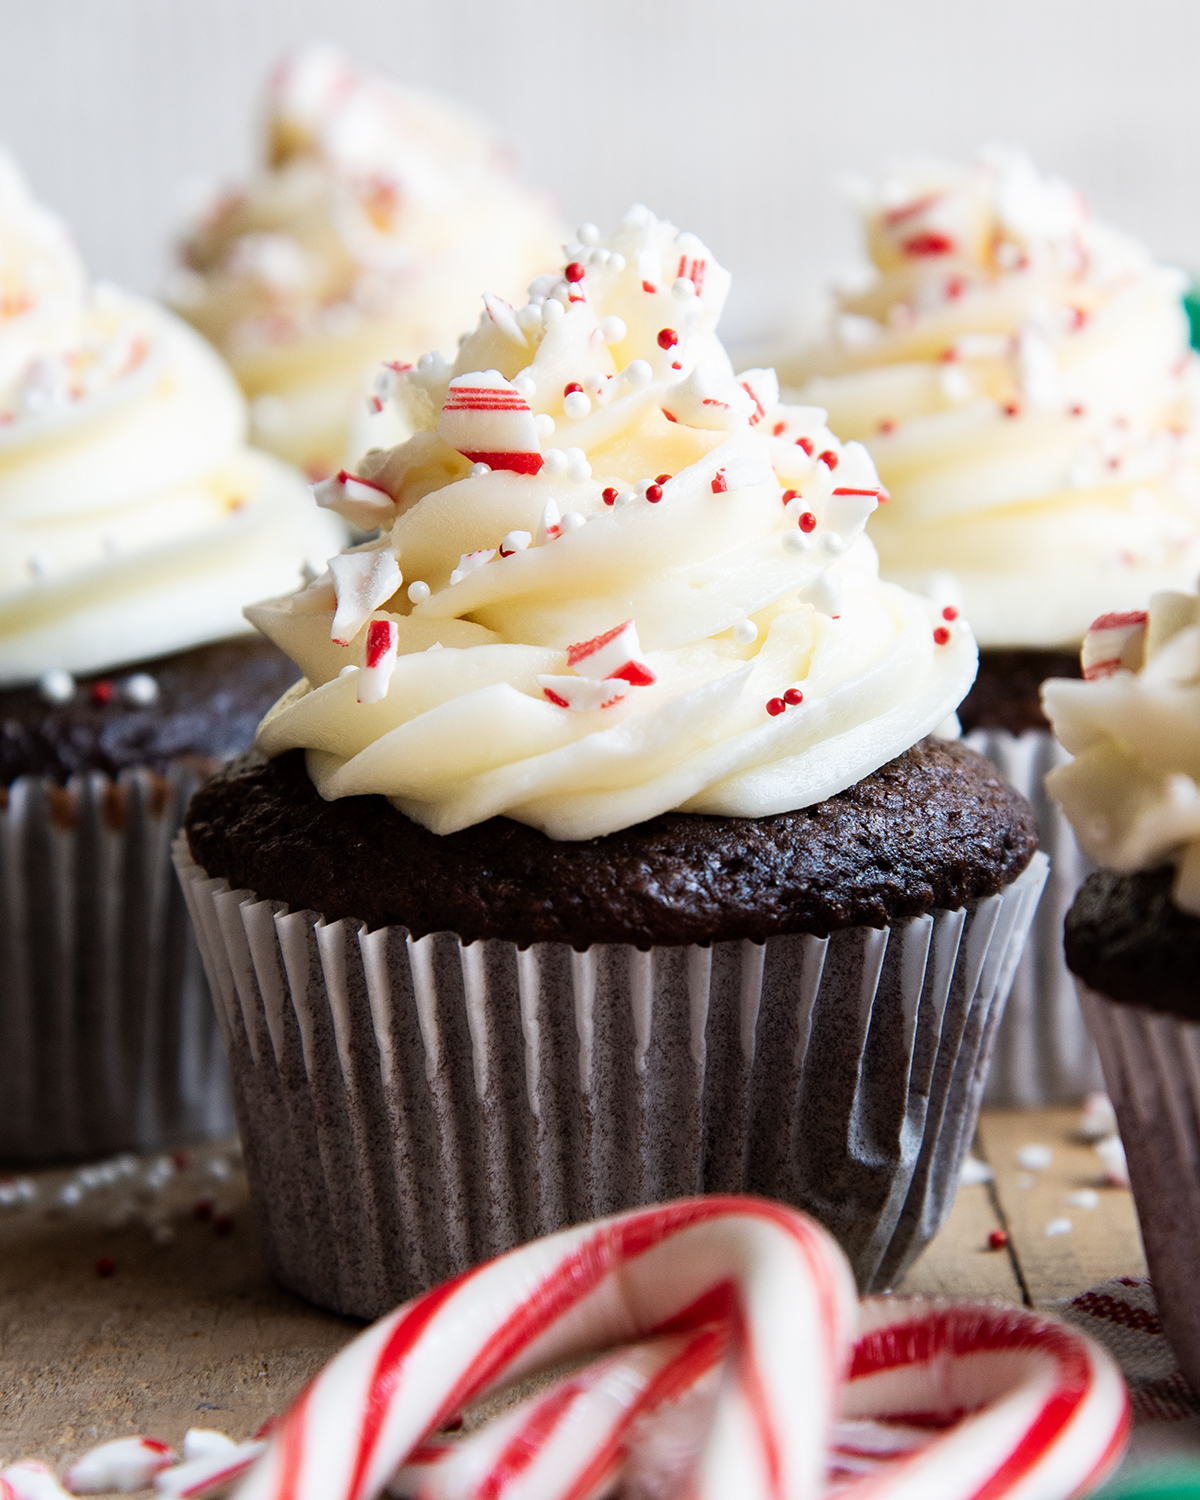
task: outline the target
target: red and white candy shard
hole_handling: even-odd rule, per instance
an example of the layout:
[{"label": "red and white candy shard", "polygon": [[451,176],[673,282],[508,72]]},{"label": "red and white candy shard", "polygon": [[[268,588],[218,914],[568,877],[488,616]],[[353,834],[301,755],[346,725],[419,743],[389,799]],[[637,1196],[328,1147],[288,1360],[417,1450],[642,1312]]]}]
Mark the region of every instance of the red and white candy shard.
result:
[{"label": "red and white candy shard", "polygon": [[0,1490],[0,1500],[37,1500],[68,1500],[68,1492],[62,1488],[52,1470],[46,1464],[32,1460],[22,1460],[9,1465],[0,1471],[0,1484],[6,1488]]},{"label": "red and white candy shard", "polygon": [[881,487],[857,488],[841,486],[834,489],[826,502],[824,510],[826,524],[834,531],[844,536],[856,534],[862,529],[871,513],[879,507]]},{"label": "red and white candy shard", "polygon": [[337,512],[352,524],[368,531],[380,526],[390,526],[396,515],[396,506],[391,494],[379,484],[352,475],[343,469],[333,476],[312,486],[312,491],[318,505]]},{"label": "red and white candy shard", "polygon": [[656,682],[656,676],[644,660],[634,619],[629,620],[587,641],[570,645],[567,649],[568,664],[583,676],[602,679],[620,678],[634,686],[647,686]]},{"label": "red and white candy shard", "polygon": [[335,644],[348,646],[371,615],[399,589],[403,580],[396,558],[385,549],[342,553],[329,559],[328,563],[336,591],[337,605],[331,628],[331,637]]},{"label": "red and white candy shard", "polygon": [[397,662],[398,626],[394,620],[370,620],[365,633],[363,662],[357,677],[357,702],[372,703],[380,701],[385,697]]},{"label": "red and white candy shard", "polygon": [[539,674],[536,679],[548,701],[560,707],[585,712],[611,707],[631,692],[631,684],[619,679],[607,680],[576,676]]},{"label": "red and white candy shard", "polygon": [[156,1474],[175,1463],[176,1455],[167,1444],[151,1438],[136,1436],[106,1442],[91,1450],[71,1465],[64,1476],[64,1487],[73,1495],[101,1494],[113,1491],[128,1493],[148,1487]]},{"label": "red and white candy shard", "polygon": [[158,1494],[170,1500],[202,1500],[227,1494],[231,1484],[245,1475],[268,1446],[264,1440],[253,1440],[238,1444],[226,1439],[227,1447],[217,1452],[214,1444],[213,1451],[186,1458],[183,1463],[163,1471],[156,1477],[155,1486]]},{"label": "red and white candy shard", "polygon": [[557,538],[561,533],[561,519],[559,507],[552,497],[545,502],[536,538],[538,544],[542,545]]},{"label": "red and white candy shard", "polygon": [[[276,1430],[267,1454],[239,1491],[240,1500],[361,1500],[376,1496],[427,1437],[476,1397],[533,1370],[583,1354],[725,1326],[737,1353],[727,1361],[691,1480],[696,1499],[816,1496],[823,1479],[825,1439],[834,1416],[836,1378],[847,1357],[854,1314],[853,1285],[845,1259],[825,1231],[799,1213],[764,1201],[711,1196],[629,1213],[528,1244],[415,1300],[368,1329],[320,1374]],[[508,1475],[495,1471],[485,1493],[517,1500]],[[613,1445],[611,1423],[589,1437],[604,1452]],[[564,1498],[573,1491],[548,1476],[552,1486],[536,1492]],[[614,1420],[623,1424],[620,1403],[613,1403]]]},{"label": "red and white candy shard", "polygon": [[[706,1500],[810,1500],[831,1495],[861,1500],[1066,1500],[1100,1481],[1120,1457],[1129,1424],[1124,1382],[1109,1356],[1072,1328],[1021,1308],[900,1298],[870,1298],[856,1311],[848,1264],[831,1239],[805,1215],[763,1200],[712,1196],[640,1210],[530,1243],[407,1304],[362,1334],[327,1366],[276,1428],[268,1451],[238,1492],[238,1500],[373,1500],[385,1489],[421,1500],[585,1500],[636,1483],[638,1493]],[[460,1441],[433,1435],[473,1400],[516,1379],[599,1350],[604,1354]]]},{"label": "red and white candy shard", "polygon": [[534,415],[527,401],[514,386],[495,370],[460,375],[450,382],[437,430],[442,439],[474,463],[486,463],[493,470],[504,469],[523,474],[538,474],[543,463]]},{"label": "red and white candy shard", "polygon": [[1105,614],[1094,621],[1086,633],[1081,652],[1082,677],[1089,681],[1109,676],[1122,669],[1137,671],[1143,665],[1147,614],[1144,610]]},{"label": "red and white candy shard", "polygon": [[492,559],[496,554],[496,548],[478,549],[461,555],[457,566],[450,574],[449,581],[452,585],[457,583]]}]

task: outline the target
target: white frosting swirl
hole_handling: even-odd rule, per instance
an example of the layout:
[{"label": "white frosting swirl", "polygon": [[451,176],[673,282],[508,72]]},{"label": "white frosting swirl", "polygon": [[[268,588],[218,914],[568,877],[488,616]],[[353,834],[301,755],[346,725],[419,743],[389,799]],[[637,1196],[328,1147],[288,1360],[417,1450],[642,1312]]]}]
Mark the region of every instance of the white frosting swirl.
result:
[{"label": "white frosting swirl", "polygon": [[309,556],[319,562],[344,539],[344,531],[314,508],[297,477],[278,462],[244,448],[245,404],[221,362],[199,336],[155,305],[104,286],[89,290],[82,267],[59,223],[33,203],[11,163],[0,157],[0,620],[0,685],[32,680],[52,668],[84,673],[226,637],[246,629],[240,606],[266,589],[289,586]]},{"label": "white frosting swirl", "polygon": [[323,797],[381,792],[410,817],[443,834],[503,813],[561,839],[594,837],[674,808],[751,817],[805,806],[838,792],[902,752],[949,717],[973,680],[977,654],[971,634],[901,588],[880,583],[862,523],[877,503],[878,481],[865,449],[835,440],[817,410],[779,405],[773,371],[734,375],[714,331],[730,279],[699,241],[637,207],[605,244],[585,225],[563,275],[540,278],[520,313],[494,297],[452,367],[433,355],[398,380],[393,396],[416,435],[391,451],[369,454],[361,469],[368,481],[318,487],[352,519],[383,526],[378,540],[344,555],[303,594],[253,607],[247,614],[299,664],[306,677],[264,720],[257,743],[269,756],[301,746]]},{"label": "white frosting swirl", "polygon": [[968,170],[916,164],[861,198],[874,274],[864,289],[841,294],[826,339],[780,367],[783,380],[826,408],[835,430],[867,443],[894,501],[870,526],[885,576],[951,600],[964,608],[983,646],[1047,647],[1077,642],[1102,608],[1131,608],[1155,589],[1188,585],[1200,570],[1200,472],[1197,467],[1200,366],[1189,350],[1180,273],[1155,265],[1140,245],[1092,221],[1082,197],[1059,180],[1042,176],[1018,153],[992,149]]},{"label": "white frosting swirl", "polygon": [[1172,894],[1180,908],[1200,916],[1200,596],[1172,592],[1153,595],[1148,611],[1112,615],[1096,620],[1084,643],[1085,682],[1053,678],[1042,685],[1042,703],[1060,741],[1076,759],[1047,775],[1047,788],[1062,805],[1084,850],[1103,866],[1124,873],[1174,864],[1177,871]]},{"label": "white frosting swirl", "polygon": [[338,466],[345,454],[353,413],[379,361],[412,358],[429,348],[449,348],[475,315],[480,287],[490,285],[510,296],[557,257],[561,238],[547,202],[517,182],[493,133],[476,117],[448,101],[354,70],[332,49],[312,46],[288,58],[275,71],[268,97],[268,163],[246,187],[220,196],[182,245],[185,266],[171,289],[173,305],[223,351],[252,401],[255,441],[321,476]]}]

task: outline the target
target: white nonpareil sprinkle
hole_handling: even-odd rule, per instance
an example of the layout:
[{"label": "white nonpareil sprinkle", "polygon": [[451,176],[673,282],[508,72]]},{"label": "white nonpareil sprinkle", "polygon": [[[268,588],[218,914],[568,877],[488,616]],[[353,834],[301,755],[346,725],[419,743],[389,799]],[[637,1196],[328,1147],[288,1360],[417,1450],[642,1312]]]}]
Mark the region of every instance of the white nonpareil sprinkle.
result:
[{"label": "white nonpareil sprinkle", "polygon": [[1051,1220],[1045,1225],[1044,1233],[1046,1237],[1055,1237],[1070,1233],[1073,1229],[1073,1224],[1070,1218],[1062,1216]]},{"label": "white nonpareil sprinkle", "polygon": [[598,326],[601,334],[607,344],[616,344],[621,342],[627,337],[627,327],[625,321],[617,315],[610,315],[602,319]]},{"label": "white nonpareil sprinkle", "polygon": [[70,673],[61,669],[53,669],[43,674],[38,681],[38,692],[44,701],[54,704],[66,703],[72,699],[76,690],[76,681]]},{"label": "white nonpareil sprinkle", "polygon": [[159,698],[159,685],[154,677],[146,673],[134,673],[123,683],[122,692],[127,701],[137,706],[147,706],[154,703]]},{"label": "white nonpareil sprinkle", "polygon": [[964,1159],[960,1172],[959,1181],[960,1185],[974,1185],[989,1182],[993,1177],[993,1172],[989,1165],[976,1157],[970,1155]]},{"label": "white nonpareil sprinkle", "polygon": [[568,467],[568,460],[566,454],[560,449],[550,448],[543,453],[543,472],[550,476],[563,475]]},{"label": "white nonpareil sprinkle", "polygon": [[1023,1147],[1018,1151],[1016,1160],[1019,1166],[1030,1171],[1035,1171],[1047,1168],[1053,1163],[1053,1152],[1049,1146],[1037,1143],[1032,1143]]},{"label": "white nonpareil sprinkle", "polygon": [[473,464],[469,472],[471,477],[482,477],[492,472],[491,466],[482,462],[478,462]]},{"label": "white nonpareil sprinkle", "polygon": [[418,580],[408,585],[407,596],[412,603],[419,603],[429,598],[431,594],[430,586],[423,581]]},{"label": "white nonpareil sprinkle", "polygon": [[636,388],[645,387],[653,377],[653,372],[649,362],[641,359],[635,359],[626,366],[623,374],[628,383]]},{"label": "white nonpareil sprinkle", "polygon": [[733,629],[734,640],[741,645],[750,645],[758,638],[758,625],[747,617],[736,622]]},{"label": "white nonpareil sprinkle", "polygon": [[1073,1192],[1068,1195],[1066,1201],[1070,1206],[1086,1210],[1093,1210],[1099,1205],[1099,1195],[1094,1189],[1084,1188]]},{"label": "white nonpareil sprinkle", "polygon": [[797,529],[784,532],[782,538],[782,544],[785,550],[798,554],[810,551],[813,544],[809,537]]},{"label": "white nonpareil sprinkle", "polygon": [[579,420],[587,416],[591,409],[591,401],[588,395],[582,391],[575,391],[566,396],[564,400],[564,414],[573,420]]},{"label": "white nonpareil sprinkle", "polygon": [[539,436],[543,438],[553,435],[556,428],[555,418],[547,413],[540,413],[535,418],[535,423]]}]

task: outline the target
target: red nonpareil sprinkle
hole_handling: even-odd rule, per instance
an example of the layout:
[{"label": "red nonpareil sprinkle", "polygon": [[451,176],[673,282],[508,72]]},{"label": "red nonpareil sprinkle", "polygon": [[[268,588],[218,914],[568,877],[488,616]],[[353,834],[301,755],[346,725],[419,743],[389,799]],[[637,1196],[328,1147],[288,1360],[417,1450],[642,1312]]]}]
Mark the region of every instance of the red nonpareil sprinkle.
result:
[{"label": "red nonpareil sprinkle", "polygon": [[654,294],[657,290],[655,286],[647,280],[642,280],[642,288],[645,293]]},{"label": "red nonpareil sprinkle", "polygon": [[192,1211],[193,1217],[202,1222],[211,1219],[215,1206],[212,1199],[200,1199],[193,1204]]},{"label": "red nonpareil sprinkle", "polygon": [[563,393],[564,398],[570,394],[583,391],[582,384],[576,381],[572,381],[565,386]]},{"label": "red nonpareil sprinkle", "polygon": [[951,633],[949,629],[944,626],[938,626],[933,633],[933,638],[938,645],[945,645],[951,640]]},{"label": "red nonpareil sprinkle", "polygon": [[678,361],[674,361],[670,367],[674,370],[681,370],[683,365]]},{"label": "red nonpareil sprinkle", "polygon": [[99,680],[91,685],[90,696],[95,703],[99,705],[107,704],[112,700],[114,693],[113,684],[108,680]]},{"label": "red nonpareil sprinkle", "polygon": [[1007,417],[1016,417],[1019,413],[1019,405],[1014,402],[1004,403],[1002,408],[1003,414]]},{"label": "red nonpareil sprinkle", "polygon": [[609,486],[602,491],[602,498],[605,504],[609,506],[613,506],[618,496],[618,490],[614,487]]},{"label": "red nonpareil sprinkle", "polygon": [[803,693],[800,689],[792,687],[786,690],[783,696],[785,703],[791,706],[797,706],[803,702]]},{"label": "red nonpareil sprinkle", "polygon": [[810,512],[803,512],[799,518],[799,529],[806,533],[811,533],[816,527],[817,523],[817,519],[814,513]]},{"label": "red nonpareil sprinkle", "polygon": [[678,334],[673,328],[662,328],[657,335],[657,342],[660,348],[666,350],[678,345]]},{"label": "red nonpareil sprinkle", "polygon": [[656,504],[663,498],[663,489],[661,485],[656,483],[649,486],[648,487],[644,496],[649,503]]},{"label": "red nonpareil sprinkle", "polygon": [[177,1170],[181,1171],[185,1170],[188,1164],[188,1157],[185,1151],[180,1150],[171,1154],[171,1159],[173,1164]]},{"label": "red nonpareil sprinkle", "polygon": [[1006,1248],[1009,1242],[1009,1238],[1007,1232],[1002,1229],[995,1229],[989,1233],[988,1240],[988,1247],[992,1250],[998,1250]]},{"label": "red nonpareil sprinkle", "polygon": [[818,455],[818,462],[824,462],[831,471],[837,468],[839,461],[838,455],[831,450],[826,450]]},{"label": "red nonpareil sprinkle", "polygon": [[807,456],[812,456],[814,446],[811,439],[802,436],[796,439],[796,446],[800,446]]},{"label": "red nonpareil sprinkle", "polygon": [[711,482],[711,489],[714,494],[724,493],[728,491],[728,484],[726,480],[724,469],[719,469],[714,476]]},{"label": "red nonpareil sprinkle", "polygon": [[782,502],[785,506],[793,499],[799,497],[799,492],[794,489],[788,489],[783,492],[781,497]]},{"label": "red nonpareil sprinkle", "polygon": [[878,430],[880,434],[885,435],[891,434],[896,429],[896,423],[894,419],[888,418],[880,419],[878,426]]},{"label": "red nonpareil sprinkle", "polygon": [[781,435],[786,430],[786,422],[782,421],[777,421],[772,430],[773,435],[777,437]]},{"label": "red nonpareil sprinkle", "polygon": [[767,701],[765,706],[768,714],[774,717],[784,713],[787,705],[782,697],[773,697]]},{"label": "red nonpareil sprinkle", "polygon": [[585,274],[585,267],[577,261],[573,261],[566,266],[564,271],[565,279],[572,284],[577,283],[583,279]]},{"label": "red nonpareil sprinkle", "polygon": [[946,235],[935,231],[928,231],[911,236],[901,244],[903,252],[910,257],[931,257],[953,253],[956,247],[953,239]]},{"label": "red nonpareil sprinkle", "polygon": [[955,606],[949,605],[942,609],[943,618],[947,621],[953,621],[958,617],[959,611]]},{"label": "red nonpareil sprinkle", "polygon": [[103,1256],[97,1259],[95,1263],[96,1274],[102,1278],[107,1278],[113,1276],[116,1270],[116,1266],[115,1262],[111,1257]]},{"label": "red nonpareil sprinkle", "polygon": [[668,473],[663,473],[656,476],[656,483],[662,485],[669,481],[672,477],[672,475]]},{"label": "red nonpareil sprinkle", "polygon": [[965,283],[961,278],[953,277],[948,280],[945,289],[945,293],[948,300],[956,300],[961,297],[965,289]]},{"label": "red nonpareil sprinkle", "polygon": [[233,1233],[234,1225],[233,1215],[226,1213],[217,1216],[213,1221],[214,1233],[221,1237],[227,1237]]},{"label": "red nonpareil sprinkle", "polygon": [[1085,413],[1085,407],[1081,404],[1073,404],[1069,409],[1069,414],[1073,417],[1082,417]]},{"label": "red nonpareil sprinkle", "polygon": [[1077,331],[1083,327],[1087,320],[1087,314],[1083,309],[1073,306],[1068,309],[1069,319],[1069,327],[1070,331]]}]

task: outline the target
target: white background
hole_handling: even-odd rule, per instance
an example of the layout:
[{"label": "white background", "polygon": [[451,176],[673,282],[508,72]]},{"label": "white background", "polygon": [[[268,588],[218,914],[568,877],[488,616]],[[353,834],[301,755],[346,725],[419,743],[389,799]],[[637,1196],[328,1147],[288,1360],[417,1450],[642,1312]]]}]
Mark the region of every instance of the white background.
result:
[{"label": "white background", "polygon": [[160,287],[188,189],[246,170],[254,156],[260,86],[271,63],[289,44],[322,38],[399,78],[451,92],[488,114],[515,144],[527,176],[556,194],[570,223],[590,217],[606,228],[637,198],[702,236],[736,276],[726,329],[735,341],[769,337],[781,307],[796,305],[852,254],[854,239],[835,184],[846,170],[876,172],[899,153],[932,152],[962,158],[988,140],[1018,143],[1086,189],[1098,213],[1142,235],[1163,258],[1200,267],[1200,2],[1188,0],[695,0],[232,0],[0,0],[0,139],[17,154],[40,196],[69,218],[95,272],[148,292]]}]

